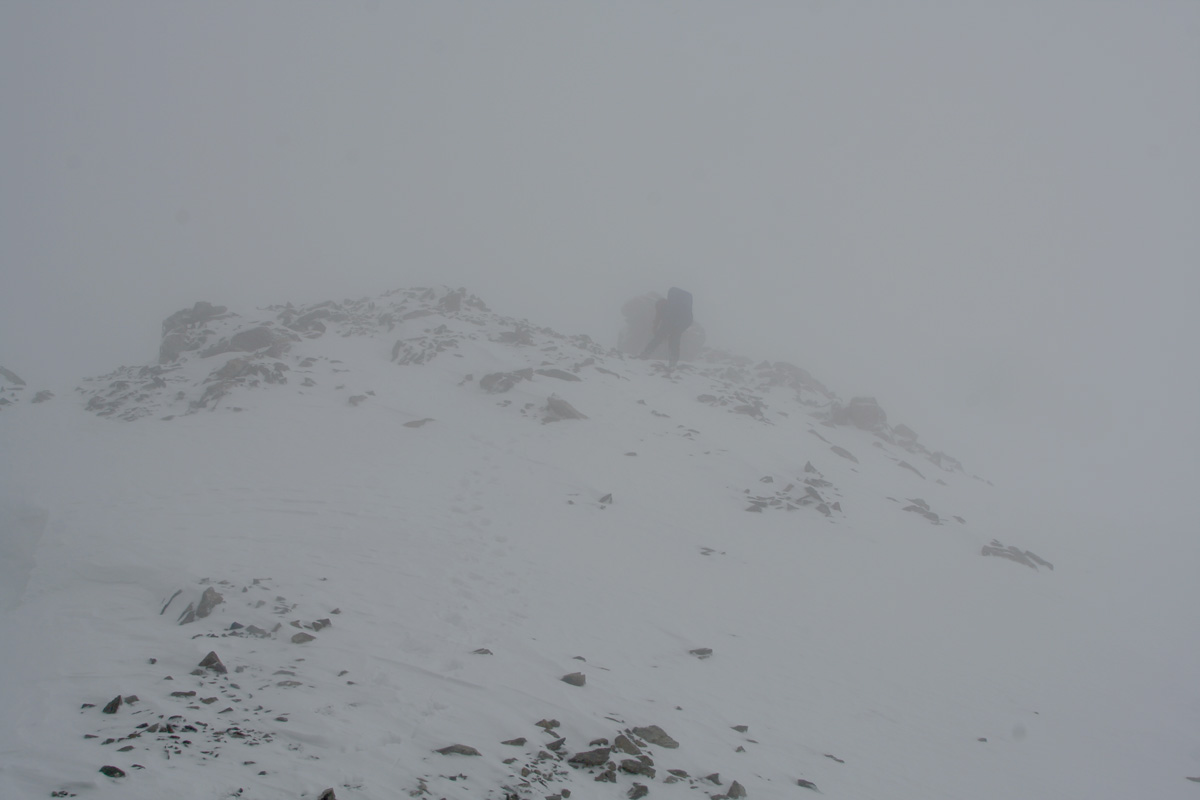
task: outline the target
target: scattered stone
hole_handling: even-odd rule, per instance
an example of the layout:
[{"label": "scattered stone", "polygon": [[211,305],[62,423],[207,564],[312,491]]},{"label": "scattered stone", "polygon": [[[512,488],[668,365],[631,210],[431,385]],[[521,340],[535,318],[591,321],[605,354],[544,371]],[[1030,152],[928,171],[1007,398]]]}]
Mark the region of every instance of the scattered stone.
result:
[{"label": "scattered stone", "polygon": [[712,773],[712,774],[705,776],[704,780],[708,781],[716,785],[722,785],[720,778],[719,773]]},{"label": "scattered stone", "polygon": [[596,782],[605,782],[616,783],[617,779],[615,770],[610,768],[603,771],[593,780]]},{"label": "scattered stone", "polygon": [[555,395],[551,395],[547,400],[547,404],[544,410],[543,423],[572,419],[587,419],[586,415],[583,414],[574,408],[571,404]]},{"label": "scattered stone", "polygon": [[643,784],[634,782],[627,794],[627,797],[631,800],[637,800],[640,798],[646,797],[649,793],[648,787]]},{"label": "scattered stone", "polygon": [[855,463],[859,463],[857,458],[847,450],[837,445],[831,447],[832,452]]},{"label": "scattered stone", "polygon": [[416,428],[421,427],[430,422],[437,421],[432,418],[422,418],[424,419],[414,420],[409,422],[403,423],[403,427]]},{"label": "scattered stone", "polygon": [[976,739],[978,742],[985,743],[988,741],[986,737],[980,737]]},{"label": "scattered stone", "polygon": [[816,791],[819,791],[817,785],[811,781],[804,779],[797,779],[797,785],[806,788]]},{"label": "scattered stone", "polygon": [[700,659],[706,659],[710,657],[713,652],[711,648],[697,648],[695,649],[689,650],[689,654],[693,655]]},{"label": "scattered stone", "polygon": [[32,403],[41,403],[52,399],[55,395],[49,390],[39,390],[31,400]]},{"label": "scattered stone", "polygon": [[637,727],[633,728],[633,733],[637,736],[651,743],[667,749],[674,749],[679,747],[679,743],[671,737],[660,727],[655,725],[644,727]]},{"label": "scattered stone", "polygon": [[524,380],[531,380],[533,376],[533,368],[528,368],[509,372],[492,373],[482,377],[479,382],[481,388],[487,393],[503,393],[509,391],[518,383]]},{"label": "scattered stone", "polygon": [[291,637],[291,641],[296,644],[303,644],[315,640],[316,637],[304,632],[296,633]]},{"label": "scattered stone", "polygon": [[544,719],[534,724],[542,728],[547,731],[549,731],[560,726],[561,723],[555,719],[548,720]]},{"label": "scattered stone", "polygon": [[332,623],[328,618],[323,618],[313,622],[311,626],[312,630],[319,631],[327,627],[331,627]]},{"label": "scattered stone", "polygon": [[748,726],[744,725],[736,725],[730,727],[737,732],[742,733],[746,733],[748,730]]},{"label": "scattered stone", "polygon": [[[189,603],[188,605],[181,614],[177,621],[177,624],[182,625],[188,624],[192,622],[196,619],[194,603]],[[165,606],[163,610],[165,611]]]},{"label": "scattered stone", "polygon": [[123,702],[121,695],[114,698],[102,709],[102,713],[109,714],[115,714]]},{"label": "scattered stone", "polygon": [[211,587],[207,587],[203,593],[199,604],[195,610],[195,618],[204,618],[208,616],[216,606],[224,602],[223,596]]},{"label": "scattered stone", "polygon": [[470,746],[459,744],[455,744],[433,751],[440,754],[445,755],[481,756],[482,754],[476,749]]},{"label": "scattered stone", "polygon": [[591,767],[601,766],[607,762],[612,748],[605,747],[577,753],[568,759],[568,763],[576,766]]},{"label": "scattered stone", "polygon": [[539,369],[535,370],[536,374],[548,377],[555,378],[566,381],[573,381],[577,382],[583,380],[579,376],[561,369],[553,368],[547,368],[545,369]]},{"label": "scattered stone", "polygon": [[527,743],[527,739],[524,737],[520,737],[518,738],[512,739],[501,742],[501,744],[511,746],[516,746],[518,747],[523,746]]},{"label": "scattered stone", "polygon": [[562,676],[561,680],[564,682],[574,686],[581,686],[585,685],[586,677],[583,673],[575,672]]},{"label": "scattered stone", "polygon": [[177,691],[170,694],[171,697],[186,698],[195,697],[197,694],[197,692],[193,690],[187,691]]},{"label": "scattered stone", "polygon": [[652,765],[637,759],[623,759],[619,765],[619,769],[627,774],[642,775],[652,779],[656,776],[656,771]]},{"label": "scattered stone", "polygon": [[733,799],[746,797],[747,793],[744,787],[736,780],[731,783],[726,795],[729,798]]},{"label": "scattered stone", "polygon": [[547,744],[546,748],[552,751],[557,752],[562,748],[566,741],[565,737],[559,738]]},{"label": "scattered stone", "polygon": [[1039,565],[1048,567],[1053,572],[1053,564],[1039,557],[1031,551],[1025,550],[1023,551],[1014,546],[1004,546],[997,540],[993,539],[990,545],[985,545],[980,553],[985,556],[999,556],[1030,567],[1037,570]]},{"label": "scattered stone", "polygon": [[613,500],[613,495],[610,493],[603,496],[599,499],[600,504],[605,505],[612,504]]},{"label": "scattered stone", "polygon": [[210,651],[210,653],[200,662],[198,666],[211,670],[220,674],[226,674],[227,670],[225,666],[214,651]]},{"label": "scattered stone", "polygon": [[327,788],[318,796],[317,800],[337,800],[335,793],[333,788]]},{"label": "scattered stone", "polygon": [[838,763],[843,764],[845,763],[845,761],[831,754],[824,754],[826,758],[828,758]]},{"label": "scattered stone", "polygon": [[490,649],[484,648],[479,648],[471,652],[474,654],[479,655],[493,655],[493,653]]},{"label": "scattered stone", "polygon": [[613,748],[620,752],[633,756],[641,755],[641,750],[628,736],[621,734],[614,739]]},{"label": "scattered stone", "polygon": [[117,767],[109,765],[105,765],[100,768],[99,772],[111,778],[122,778],[126,777],[126,773],[124,771]]}]

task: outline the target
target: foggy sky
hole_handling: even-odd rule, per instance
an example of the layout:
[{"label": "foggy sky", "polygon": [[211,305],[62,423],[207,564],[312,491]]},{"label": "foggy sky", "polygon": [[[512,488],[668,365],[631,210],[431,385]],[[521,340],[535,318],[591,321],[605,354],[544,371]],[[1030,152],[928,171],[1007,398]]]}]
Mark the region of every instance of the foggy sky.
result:
[{"label": "foggy sky", "polygon": [[1183,1],[1139,3],[559,3],[7,2],[0,9],[0,360],[39,389],[156,358],[160,320],[201,299],[248,311],[257,305],[368,296],[391,288],[436,283],[466,286],[500,312],[615,345],[622,301],[676,284],[691,290],[711,345],[803,365],[842,395],[875,394],[891,416],[984,472],[1036,470],[1101,503],[1128,485],[1125,471],[1138,464],[1137,511],[1159,509],[1198,479],[1200,296],[1200,5]]}]

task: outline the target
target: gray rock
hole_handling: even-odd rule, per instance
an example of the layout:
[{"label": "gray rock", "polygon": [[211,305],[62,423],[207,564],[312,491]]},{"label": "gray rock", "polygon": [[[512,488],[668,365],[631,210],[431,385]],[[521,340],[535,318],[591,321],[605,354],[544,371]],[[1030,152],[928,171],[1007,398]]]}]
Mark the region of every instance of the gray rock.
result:
[{"label": "gray rock", "polygon": [[641,798],[646,797],[649,793],[648,787],[643,784],[634,782],[627,794],[627,797],[631,800],[638,800]]},{"label": "gray rock", "polygon": [[478,750],[473,747],[461,744],[455,744],[433,751],[440,754],[445,755],[481,756],[482,755]]},{"label": "gray rock", "polygon": [[203,593],[199,604],[195,610],[195,614],[196,618],[204,618],[208,616],[216,606],[224,602],[223,596],[212,587],[207,587]]},{"label": "gray rock", "polygon": [[317,800],[337,800],[335,793],[333,788],[327,788],[318,796]]},{"label": "gray rock", "polygon": [[729,798],[733,799],[747,797],[746,789],[736,780],[731,783],[726,795]]},{"label": "gray rock", "polygon": [[634,756],[641,755],[641,751],[628,736],[621,734],[614,738],[613,748],[616,750],[625,754]]},{"label": "gray rock", "polygon": [[316,637],[304,632],[296,633],[291,637],[291,641],[296,644],[302,644],[316,640]]},{"label": "gray rock", "polygon": [[713,652],[711,648],[705,648],[698,648],[689,650],[689,654],[701,659],[705,659],[710,658]]},{"label": "gray rock", "polygon": [[11,371],[1,366],[0,367],[0,377],[16,386],[26,386],[25,381]]},{"label": "gray rock", "polygon": [[118,695],[118,696],[114,698],[102,709],[102,713],[109,714],[115,714],[121,705],[123,701],[122,697]]},{"label": "gray rock", "polygon": [[210,651],[209,653],[197,666],[211,670],[220,674],[226,674],[227,670],[225,666],[214,651]]},{"label": "gray rock", "polygon": [[1014,546],[1004,546],[997,540],[993,539],[990,545],[984,545],[981,554],[985,556],[997,556],[1011,560],[1037,570],[1039,565],[1048,567],[1050,571],[1054,569],[1053,564],[1039,557],[1031,551],[1020,549]]},{"label": "gray rock", "polygon": [[797,785],[806,788],[816,791],[819,791],[817,785],[811,781],[804,779],[797,779]]},{"label": "gray rock", "polygon": [[583,380],[579,376],[561,369],[554,368],[536,369],[535,374],[567,381],[579,382]]},{"label": "gray rock", "polygon": [[574,754],[568,759],[568,763],[576,766],[591,767],[601,766],[607,762],[611,752],[611,748],[605,747],[595,749]]},{"label": "gray rock", "polygon": [[856,457],[844,448],[835,445],[831,447],[832,452],[855,463],[859,463]]},{"label": "gray rock", "polygon": [[534,374],[532,367],[516,371],[491,373],[482,377],[479,382],[481,388],[487,393],[503,393],[509,391],[518,383],[524,380],[531,380]]},{"label": "gray rock", "polygon": [[512,739],[501,742],[504,745],[520,747],[525,745],[527,743],[527,739],[524,737],[520,737],[518,738]]},{"label": "gray rock", "polygon": [[660,727],[656,725],[652,725],[645,727],[637,727],[633,728],[633,733],[640,738],[645,740],[653,744],[669,749],[674,749],[679,747],[679,743],[672,738]]},{"label": "gray rock", "polygon": [[637,759],[623,759],[619,765],[619,769],[627,774],[642,775],[652,779],[656,776],[656,771],[653,766]]},{"label": "gray rock", "polygon": [[225,306],[216,306],[207,302],[201,301],[194,304],[191,309],[184,309],[169,316],[162,324],[162,336],[165,337],[173,331],[196,324],[208,322],[225,314],[227,310]]},{"label": "gray rock", "polygon": [[935,524],[940,524],[941,520],[938,514],[929,510],[927,507],[923,507],[913,504],[906,507],[902,510],[920,514]]},{"label": "gray rock", "polygon": [[575,672],[560,677],[562,681],[574,686],[583,686],[586,682],[586,677],[583,673]]},{"label": "gray rock", "polygon": [[586,415],[583,414],[574,408],[571,404],[555,395],[551,395],[547,400],[547,404],[544,410],[543,421],[547,423],[557,421],[571,419],[587,419]]},{"label": "gray rock", "polygon": [[111,778],[122,778],[126,777],[126,773],[121,769],[117,767],[109,765],[100,767],[99,772]]},{"label": "gray rock", "polygon": [[416,428],[421,427],[430,422],[436,421],[432,418],[422,418],[424,419],[415,420],[403,423],[403,427]]},{"label": "gray rock", "polygon": [[232,336],[229,342],[229,349],[236,352],[252,352],[269,347],[275,343],[275,336],[270,328],[265,326],[260,326],[241,331]]},{"label": "gray rock", "polygon": [[45,402],[53,398],[54,396],[53,392],[46,390],[39,390],[31,400],[32,403],[40,403]]}]

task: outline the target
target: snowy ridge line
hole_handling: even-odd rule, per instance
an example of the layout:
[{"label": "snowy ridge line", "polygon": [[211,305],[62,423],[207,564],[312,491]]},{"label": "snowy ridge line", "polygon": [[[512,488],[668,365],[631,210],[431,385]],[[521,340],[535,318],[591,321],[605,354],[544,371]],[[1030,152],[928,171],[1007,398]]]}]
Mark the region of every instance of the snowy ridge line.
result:
[{"label": "snowy ridge line", "polygon": [[[528,352],[515,358],[530,366],[478,376],[480,388],[490,392],[506,391],[518,382],[538,376],[576,382],[592,372],[619,379],[626,378],[626,354],[604,348],[585,335],[569,336],[492,312],[484,301],[462,288],[422,287],[389,291],[375,298],[265,307],[250,319],[203,300],[164,319],[158,364],[122,368],[101,377],[86,380],[78,390],[90,410],[100,416],[129,421],[150,417],[164,419],[218,409],[241,411],[245,390],[299,384],[300,393],[333,382],[340,391],[353,377],[332,353],[309,346],[315,340],[335,337],[391,341],[389,362],[402,366],[425,365],[440,357],[459,355],[464,343],[485,340]],[[784,362],[759,362],[714,348],[704,348],[699,361],[683,368],[709,380],[695,400],[770,424],[792,414],[804,414],[828,426],[849,426],[870,432],[884,442],[923,459],[946,472],[964,472],[961,462],[943,452],[928,449],[908,425],[889,425],[886,414],[873,398],[856,397],[845,403],[803,368]],[[370,390],[345,396],[350,406],[364,402],[373,394]],[[899,458],[897,464],[924,478],[918,468]]]}]

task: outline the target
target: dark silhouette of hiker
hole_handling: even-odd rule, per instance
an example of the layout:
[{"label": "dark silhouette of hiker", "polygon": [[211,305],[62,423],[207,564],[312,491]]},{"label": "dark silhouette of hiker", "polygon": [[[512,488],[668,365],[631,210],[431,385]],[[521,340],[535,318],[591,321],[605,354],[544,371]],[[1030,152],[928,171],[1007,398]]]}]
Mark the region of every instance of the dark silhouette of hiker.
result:
[{"label": "dark silhouette of hiker", "polygon": [[692,295],[688,292],[673,286],[668,292],[667,297],[657,302],[654,332],[652,339],[642,352],[640,357],[647,358],[666,340],[668,344],[669,358],[669,367],[674,370],[679,358],[681,337],[693,321],[692,308]]}]

